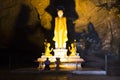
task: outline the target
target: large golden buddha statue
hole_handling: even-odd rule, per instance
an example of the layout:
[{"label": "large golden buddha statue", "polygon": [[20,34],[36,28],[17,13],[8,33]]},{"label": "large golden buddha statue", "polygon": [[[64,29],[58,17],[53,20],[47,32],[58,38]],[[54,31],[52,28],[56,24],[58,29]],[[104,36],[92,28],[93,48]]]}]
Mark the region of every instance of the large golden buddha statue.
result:
[{"label": "large golden buddha statue", "polygon": [[55,24],[54,35],[53,39],[55,42],[55,48],[66,48],[66,41],[68,40],[67,35],[67,28],[66,21],[66,17],[63,17],[63,11],[62,10],[58,10],[57,15],[58,13],[58,17],[55,18]]}]

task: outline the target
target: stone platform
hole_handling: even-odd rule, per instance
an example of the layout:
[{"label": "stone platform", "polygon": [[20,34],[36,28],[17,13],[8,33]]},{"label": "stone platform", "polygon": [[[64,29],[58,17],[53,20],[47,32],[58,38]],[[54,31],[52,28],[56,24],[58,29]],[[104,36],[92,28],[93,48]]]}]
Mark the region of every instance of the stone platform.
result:
[{"label": "stone platform", "polygon": [[60,68],[68,69],[75,70],[77,69],[75,68],[80,69],[81,67],[81,63],[85,61],[81,58],[79,58],[81,57],[76,55],[74,56],[67,56],[67,49],[55,49],[53,50],[54,52],[54,56],[46,56],[44,55],[40,57],[42,58],[38,58],[37,61],[37,62],[41,63],[39,64],[39,68],[44,68],[44,64],[43,64],[46,59],[46,58],[50,58],[49,59],[51,63],[50,66],[51,68],[55,68],[55,64],[56,58],[60,58],[60,63],[61,61]]},{"label": "stone platform", "polygon": [[[61,61],[60,68],[66,69],[65,68],[67,69],[76,70],[76,67],[78,69],[82,68],[81,65],[81,64],[84,60],[81,58],[79,57],[81,56],[69,56],[65,57],[61,57],[60,60]],[[48,57],[51,62],[50,66],[51,68],[55,68],[55,64],[56,58],[55,56],[42,56],[40,59],[39,57],[37,61],[41,64],[39,64],[39,68],[44,68],[44,64],[43,64],[46,59],[46,57],[47,59]]]}]

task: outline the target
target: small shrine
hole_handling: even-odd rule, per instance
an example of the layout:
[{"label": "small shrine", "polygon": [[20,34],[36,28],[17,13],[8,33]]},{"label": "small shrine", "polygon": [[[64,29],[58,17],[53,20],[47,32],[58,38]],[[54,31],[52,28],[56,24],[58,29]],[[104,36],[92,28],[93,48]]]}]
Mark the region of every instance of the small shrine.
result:
[{"label": "small shrine", "polygon": [[[71,46],[69,46],[67,50],[66,46],[66,42],[68,41],[67,33],[66,18],[67,17],[63,17],[63,12],[62,10],[58,10],[58,17],[55,18],[55,24],[54,35],[53,40],[55,43],[55,49],[51,48],[50,47],[50,42],[49,44],[46,40],[45,43],[45,53],[43,53],[41,57],[37,59],[37,62],[39,62],[39,68],[43,68],[44,66],[43,64],[46,59],[46,58],[50,58],[49,59],[51,63],[50,67],[54,69],[55,67],[55,62],[57,58],[59,58],[61,63],[60,65],[60,69],[65,69],[72,70],[81,69],[82,67],[81,68],[81,63],[85,61],[78,55],[77,56],[76,49],[76,42],[75,40],[72,44],[71,42]],[[70,54],[68,57],[67,53],[69,49]],[[51,54],[52,50],[54,53],[54,55]]]}]

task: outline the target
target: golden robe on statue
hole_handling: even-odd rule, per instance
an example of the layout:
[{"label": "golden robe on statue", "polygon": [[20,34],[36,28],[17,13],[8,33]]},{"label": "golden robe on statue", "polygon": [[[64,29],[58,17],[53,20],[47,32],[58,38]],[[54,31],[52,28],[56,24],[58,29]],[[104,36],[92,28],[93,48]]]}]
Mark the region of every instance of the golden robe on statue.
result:
[{"label": "golden robe on statue", "polygon": [[55,24],[54,35],[53,39],[55,42],[55,48],[66,48],[66,41],[68,40],[67,36],[67,32],[66,19],[65,17],[56,17],[55,20]]}]

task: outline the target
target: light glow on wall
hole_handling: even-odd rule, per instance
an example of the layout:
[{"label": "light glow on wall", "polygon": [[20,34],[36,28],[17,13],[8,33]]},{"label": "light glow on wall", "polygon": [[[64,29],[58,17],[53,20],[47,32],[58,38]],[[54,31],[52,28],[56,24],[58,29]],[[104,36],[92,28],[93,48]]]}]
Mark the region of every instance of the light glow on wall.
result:
[{"label": "light glow on wall", "polygon": [[50,5],[50,0],[32,0],[31,2],[32,4],[37,10],[39,14],[39,17],[41,25],[46,29],[51,29],[51,25],[52,17],[45,9]]}]

